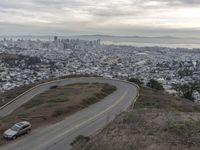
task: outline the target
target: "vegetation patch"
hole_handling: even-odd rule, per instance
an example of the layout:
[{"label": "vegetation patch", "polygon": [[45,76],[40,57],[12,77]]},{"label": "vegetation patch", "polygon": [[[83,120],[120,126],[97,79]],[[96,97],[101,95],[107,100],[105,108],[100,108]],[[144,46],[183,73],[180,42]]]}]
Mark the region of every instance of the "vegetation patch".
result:
[{"label": "vegetation patch", "polygon": [[82,104],[82,105],[87,106],[95,103],[101,99],[105,98],[106,96],[111,94],[112,93],[117,89],[115,88],[117,87],[113,86],[107,84],[104,84],[104,85],[100,92],[94,94],[94,96],[89,98],[83,99]]},{"label": "vegetation patch", "polygon": [[144,84],[142,81],[137,78],[131,78],[127,80],[130,82],[132,82],[138,85],[140,85]]},{"label": "vegetation patch", "polygon": [[140,96],[136,102],[134,109],[123,113],[120,115],[110,124],[99,133],[96,135],[90,137],[90,140],[84,143],[80,142],[74,145],[73,150],[100,150],[104,149],[115,150],[131,150],[135,149],[144,150],[158,150],[162,149],[167,150],[177,150],[181,149],[188,150],[200,150],[200,105],[194,103],[189,100],[175,97],[165,94],[162,90],[158,90],[141,86],[140,92]]},{"label": "vegetation patch", "polygon": [[85,136],[81,135],[79,135],[79,136],[75,138],[75,140],[69,145],[73,146],[78,144],[79,143],[80,145],[80,142],[84,142],[82,143],[87,142],[90,140],[90,137]]},{"label": "vegetation patch", "polygon": [[66,111],[65,109],[58,109],[54,111],[52,115],[53,117],[57,117],[62,115],[67,112]]},{"label": "vegetation patch", "polygon": [[0,102],[0,106],[2,106],[8,102],[15,98],[21,94],[25,92],[31,88],[39,84],[42,84],[43,83],[52,81],[60,79],[76,78],[83,77],[101,77],[93,74],[81,74],[79,75],[71,75],[63,76],[56,78],[50,78],[46,80],[37,81],[34,83],[28,85],[24,85],[19,87],[17,87],[11,90],[7,91],[3,93],[0,92],[0,96],[1,100]]},{"label": "vegetation patch", "polygon": [[[90,105],[99,101],[107,96],[116,90],[116,87],[107,84],[99,83],[80,83],[68,85],[61,87],[53,88],[35,97],[25,104],[19,108],[10,115],[1,119],[0,120],[0,135],[8,128],[15,123],[24,120],[30,121],[34,129],[43,126],[58,122],[65,118],[65,117],[82,109]],[[0,138],[0,144],[4,144],[6,141]]]},{"label": "vegetation patch", "polygon": [[168,129],[171,134],[173,134],[177,135],[180,139],[181,142],[185,144],[187,143],[187,144],[191,146],[191,145],[195,144],[200,143],[200,122],[199,120],[197,121],[190,119],[186,120],[176,121],[169,122],[169,124]]},{"label": "vegetation patch", "polygon": [[60,87],[55,89],[51,89],[46,92],[43,93],[35,97],[30,101],[23,105],[23,107],[27,108],[27,109],[38,106],[43,104],[50,103],[60,103],[69,101],[68,94],[69,93],[65,91],[68,90],[69,92],[69,89],[66,89],[66,86],[62,87]]},{"label": "vegetation patch", "polygon": [[163,92],[151,89],[144,87],[142,87],[140,92],[140,96],[138,100],[136,102],[134,108],[137,109],[151,108],[153,109],[157,108],[158,109],[162,109],[166,111],[170,111],[185,112],[200,112],[200,105],[193,103],[190,101],[186,99],[176,97],[168,95]]},{"label": "vegetation patch", "polygon": [[161,83],[160,84],[157,80],[151,79],[147,84],[147,86],[153,89],[160,90],[164,90],[164,89]]}]

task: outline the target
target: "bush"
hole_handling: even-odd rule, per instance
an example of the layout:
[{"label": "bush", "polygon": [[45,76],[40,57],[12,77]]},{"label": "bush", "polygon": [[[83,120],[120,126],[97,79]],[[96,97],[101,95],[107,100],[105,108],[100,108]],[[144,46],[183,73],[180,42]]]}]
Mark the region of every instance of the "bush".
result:
[{"label": "bush", "polygon": [[117,88],[114,86],[113,86],[106,84],[107,85],[103,86],[102,91],[101,89],[102,92],[108,94],[106,95],[113,93]]},{"label": "bush", "polygon": [[169,132],[170,132],[175,135],[176,135],[179,140],[185,145],[188,145],[189,147],[193,145],[193,146],[198,145],[199,145],[200,141],[200,121],[197,121],[190,119],[182,121],[174,121],[169,123]]},{"label": "bush", "polygon": [[137,78],[131,78],[127,80],[130,82],[132,82],[138,85],[140,85],[144,83]]},{"label": "bush", "polygon": [[187,137],[191,136],[192,133],[194,128],[195,128],[195,125],[193,121],[191,120],[185,120],[187,121],[182,121],[170,122],[169,127],[172,132],[182,137]]},{"label": "bush", "polygon": [[95,96],[99,99],[104,99],[102,98],[106,97],[107,94],[106,94],[102,92],[100,93],[96,93]]},{"label": "bush", "polygon": [[27,109],[28,109],[41,105],[45,103],[45,101],[41,98],[36,98],[38,97],[34,98],[34,100],[29,101],[29,102],[24,104],[23,107]]},{"label": "bush", "polygon": [[162,85],[162,84],[157,81],[153,79],[151,79],[147,84],[147,86],[153,89],[159,90],[163,90],[164,89]]},{"label": "bush", "polygon": [[59,109],[55,111],[54,111],[52,115],[52,117],[57,117],[63,115],[66,111],[63,109]]},{"label": "bush", "polygon": [[198,82],[194,82],[196,83],[192,83],[178,84],[174,84],[172,85],[174,90],[176,90],[178,94],[178,96],[188,99],[192,101],[196,100],[195,99],[193,96],[193,92],[196,91],[200,91],[200,83]]},{"label": "bush", "polygon": [[115,91],[116,89],[116,87],[114,86],[110,86],[112,85],[105,84],[101,90],[101,92],[100,93],[96,93],[95,96],[88,98],[83,100],[82,103],[84,105],[88,105],[93,104],[98,101],[104,98]]},{"label": "bush", "polygon": [[84,99],[82,102],[83,105],[87,105],[94,104],[97,100],[97,98],[95,97],[89,97],[91,98]]},{"label": "bush", "polygon": [[69,145],[73,146],[78,143],[84,142],[84,143],[89,141],[90,139],[90,137],[82,136],[84,135],[79,135],[79,136],[75,138],[75,140]]}]

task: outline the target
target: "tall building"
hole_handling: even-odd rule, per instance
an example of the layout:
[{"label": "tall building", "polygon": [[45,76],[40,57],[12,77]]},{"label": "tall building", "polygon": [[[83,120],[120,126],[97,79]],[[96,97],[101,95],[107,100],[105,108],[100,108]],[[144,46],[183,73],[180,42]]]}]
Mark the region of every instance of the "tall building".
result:
[{"label": "tall building", "polygon": [[58,38],[57,36],[54,36],[54,42],[57,42]]},{"label": "tall building", "polygon": [[56,49],[58,48],[58,37],[56,36],[54,36],[54,41]]},{"label": "tall building", "polygon": [[100,45],[101,44],[101,40],[99,38],[97,41],[97,45]]}]

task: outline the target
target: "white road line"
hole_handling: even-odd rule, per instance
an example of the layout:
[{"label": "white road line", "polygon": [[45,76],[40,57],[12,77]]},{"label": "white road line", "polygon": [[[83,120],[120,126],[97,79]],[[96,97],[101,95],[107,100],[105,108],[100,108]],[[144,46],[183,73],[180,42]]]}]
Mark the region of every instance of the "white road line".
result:
[{"label": "white road line", "polygon": [[57,136],[56,136],[47,142],[45,144],[41,145],[41,148],[46,146],[47,143],[54,143],[56,140],[57,139],[76,129],[89,122],[96,119],[97,118],[111,109],[121,102],[123,100],[127,93],[127,90],[114,104],[108,107],[108,108],[94,116],[88,119],[77,125],[76,125],[73,127],[63,132]]}]

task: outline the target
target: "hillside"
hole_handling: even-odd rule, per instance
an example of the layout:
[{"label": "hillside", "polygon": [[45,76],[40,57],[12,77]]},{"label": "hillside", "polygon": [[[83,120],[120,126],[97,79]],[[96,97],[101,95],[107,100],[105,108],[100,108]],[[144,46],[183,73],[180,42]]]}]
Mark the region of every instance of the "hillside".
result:
[{"label": "hillside", "polygon": [[167,95],[161,92],[147,88],[142,87],[140,92],[140,96],[135,105],[134,109],[131,109],[117,117],[112,123],[105,128],[99,133],[90,137],[85,137],[81,136],[76,140],[74,145],[73,150],[134,150],[177,150],[181,149],[188,150],[200,150],[200,106],[189,101],[185,99],[175,97]]},{"label": "hillside", "polygon": [[[52,124],[54,124],[63,120],[67,117],[93,104],[98,102],[106,97],[115,91],[116,91],[116,87],[105,83],[77,83],[75,84],[68,84],[68,85],[51,88],[48,90],[36,96],[29,101],[18,108],[12,113],[6,117],[0,118],[0,134],[2,135],[5,130],[9,128],[14,124],[18,122],[26,120],[30,122],[32,126],[32,129],[36,129],[42,127],[46,127]],[[0,137],[0,145],[11,142],[2,138],[4,137]]]}]

